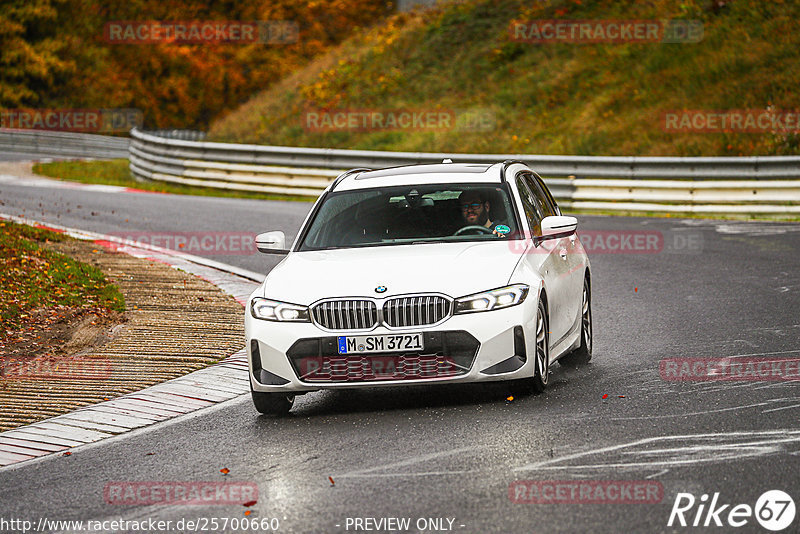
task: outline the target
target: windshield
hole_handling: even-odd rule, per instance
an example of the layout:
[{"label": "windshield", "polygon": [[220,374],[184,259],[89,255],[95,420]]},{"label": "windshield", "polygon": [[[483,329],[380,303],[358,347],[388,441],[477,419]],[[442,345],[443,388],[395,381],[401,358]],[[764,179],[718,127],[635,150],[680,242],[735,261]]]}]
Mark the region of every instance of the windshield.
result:
[{"label": "windshield", "polygon": [[439,184],[428,185],[398,186],[338,192],[331,194],[325,199],[310,223],[298,250],[302,251],[323,249],[394,245],[422,242],[449,242],[509,239],[519,235],[517,221],[506,186],[495,184]]}]

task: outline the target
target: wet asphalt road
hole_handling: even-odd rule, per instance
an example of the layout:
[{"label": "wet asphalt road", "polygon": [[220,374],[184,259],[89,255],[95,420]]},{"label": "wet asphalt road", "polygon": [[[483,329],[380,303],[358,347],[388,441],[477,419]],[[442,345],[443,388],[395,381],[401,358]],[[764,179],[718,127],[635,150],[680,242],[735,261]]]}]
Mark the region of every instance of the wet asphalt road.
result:
[{"label": "wet asphalt road", "polygon": [[[435,531],[429,518],[444,518],[443,527],[464,533],[583,532],[768,532],[751,516],[743,527],[667,527],[676,493],[719,495],[718,503],[731,505],[719,517],[724,523],[733,504],[753,505],[766,490],[783,489],[800,505],[800,381],[664,381],[658,369],[663,358],[763,357],[781,361],[800,358],[800,224],[581,216],[579,229],[599,240],[592,253],[595,344],[593,362],[577,369],[553,365],[550,386],[544,394],[505,400],[509,392],[503,385],[313,393],[298,398],[288,419],[259,418],[247,396],[181,418],[76,450],[69,457],[55,456],[0,470],[0,518],[167,520],[246,517],[242,506],[126,506],[105,504],[102,488],[114,481],[244,481],[257,483],[260,495],[250,518],[279,518],[280,532],[355,532],[353,518],[410,518],[409,532]],[[256,232],[279,229],[293,237],[312,204],[143,194],[116,194],[0,184],[0,211],[98,232]],[[518,480],[558,481],[591,480],[652,481],[664,489],[658,504],[523,504],[509,499],[509,485]],[[598,246],[631,231],[657,232],[663,238],[661,249],[647,253],[604,253]],[[268,272],[276,256],[217,254],[212,258],[258,272]],[[800,532],[797,517],[784,532]],[[695,505],[685,516],[691,524],[698,509]]]}]

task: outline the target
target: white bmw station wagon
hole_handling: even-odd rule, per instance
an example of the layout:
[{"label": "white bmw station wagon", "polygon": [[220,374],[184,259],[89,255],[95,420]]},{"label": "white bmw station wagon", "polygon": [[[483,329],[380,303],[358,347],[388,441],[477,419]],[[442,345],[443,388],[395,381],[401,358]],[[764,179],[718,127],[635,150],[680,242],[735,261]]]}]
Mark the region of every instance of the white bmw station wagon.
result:
[{"label": "white bmw station wagon", "polygon": [[377,170],[354,169],[341,174],[317,200],[289,251],[282,232],[267,232],[256,237],[260,252],[287,254],[250,297],[244,318],[253,402],[260,413],[280,415],[290,411],[296,395],[322,389],[372,387],[401,387],[405,385],[513,380],[538,393],[548,384],[549,365],[557,360],[571,364],[587,362],[592,354],[591,277],[589,260],[576,233],[577,219],[563,215],[541,178],[524,164],[513,160],[495,164],[454,164],[447,160],[440,164],[414,165]]}]

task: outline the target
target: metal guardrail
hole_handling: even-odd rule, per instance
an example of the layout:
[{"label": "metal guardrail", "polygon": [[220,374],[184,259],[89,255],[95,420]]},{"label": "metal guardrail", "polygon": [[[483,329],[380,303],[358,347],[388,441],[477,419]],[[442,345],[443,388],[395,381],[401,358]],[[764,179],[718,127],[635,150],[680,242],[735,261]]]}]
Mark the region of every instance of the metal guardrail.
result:
[{"label": "metal guardrail", "polygon": [[136,178],[236,190],[296,195],[317,196],[340,171],[354,167],[382,167],[440,161],[447,157],[457,162],[493,163],[509,159],[521,159],[543,176],[558,199],[570,207],[622,211],[669,211],[715,213],[800,213],[800,156],[723,158],[545,156],[518,154],[457,154],[390,152],[269,146],[191,141],[165,138],[135,129],[131,131],[130,168]]},{"label": "metal guardrail", "polygon": [[159,137],[171,139],[176,139],[194,141],[204,141],[207,135],[206,132],[196,130],[178,129],[163,129],[159,130],[146,130],[146,133]]},{"label": "metal guardrail", "polygon": [[18,153],[27,155],[43,157],[108,159],[128,157],[129,139],[127,138],[82,133],[16,129],[0,129],[0,153]]}]

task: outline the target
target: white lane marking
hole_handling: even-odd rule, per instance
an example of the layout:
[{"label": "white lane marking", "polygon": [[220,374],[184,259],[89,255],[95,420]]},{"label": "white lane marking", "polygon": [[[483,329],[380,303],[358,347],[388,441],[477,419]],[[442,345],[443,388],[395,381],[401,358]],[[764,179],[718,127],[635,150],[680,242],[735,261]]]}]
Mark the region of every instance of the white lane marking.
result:
[{"label": "white lane marking", "polygon": [[404,477],[442,476],[451,476],[468,474],[481,472],[481,470],[454,470],[452,471],[439,471],[417,472],[385,473],[346,474],[340,474],[334,478],[381,478]]},{"label": "white lane marking", "polygon": [[752,348],[756,348],[760,346],[758,344],[748,340],[742,339],[734,339],[729,342],[730,344],[741,343],[748,346]]},{"label": "white lane marking", "polygon": [[669,469],[664,469],[658,472],[644,477],[646,479],[652,479],[668,473],[669,473]]},{"label": "white lane marking", "polygon": [[685,413],[661,415],[656,416],[651,414],[641,416],[621,417],[616,417],[610,419],[612,420],[625,420],[656,419],[682,418],[684,417],[704,415],[715,413],[718,413],[743,409],[767,406],[770,402],[768,401],[747,405],[716,409],[711,410]]},{"label": "white lane marking", "polygon": [[692,394],[707,393],[711,393],[719,391],[728,391],[733,389],[753,387],[753,382],[749,382],[747,381],[739,383],[727,382],[723,383],[715,381],[706,381],[695,384],[692,390]]},{"label": "white lane marking", "polygon": [[782,354],[796,354],[800,353],[800,349],[793,349],[795,350],[778,351],[757,353],[739,354],[733,355],[725,358],[736,358],[756,356],[764,356]]},{"label": "white lane marking", "polygon": [[[751,221],[733,222],[729,221],[723,222],[712,222],[701,220],[696,220],[687,219],[679,221],[681,225],[697,228],[707,228],[712,229],[720,234],[736,235],[741,234],[747,235],[755,237],[761,236],[780,235],[791,232],[796,232],[800,231],[800,225],[788,223],[772,222],[755,222]],[[686,228],[674,227],[673,230],[682,230]]]},{"label": "white lane marking", "polygon": [[[716,463],[736,459],[759,457],[782,452],[791,453],[784,446],[800,443],[800,430],[776,430],[774,431],[750,431],[723,433],[695,434],[654,437],[567,455],[558,458],[531,463],[514,469],[517,471],[542,470],[568,470],[666,468],[693,465],[705,463]],[[629,458],[656,454],[652,449],[642,450],[636,449],[669,442],[677,443],[674,447],[657,449],[660,457],[643,460]],[[592,457],[599,457],[597,463],[574,464],[574,460]]]},{"label": "white lane marking", "polygon": [[770,383],[753,388],[753,390],[769,389],[774,388],[780,388],[790,386],[794,386],[798,385],[796,380],[792,381],[780,382]]},{"label": "white lane marking", "polygon": [[[421,455],[410,458],[389,464],[380,465],[375,467],[353,471],[343,474],[338,475],[340,478],[345,477],[371,476],[367,474],[375,471],[403,467],[421,463],[432,460],[470,451],[475,451],[476,447],[465,447],[461,448]],[[374,475],[378,477],[383,475]]]},{"label": "white lane marking", "polygon": [[743,234],[751,236],[761,236],[780,235],[792,232],[796,232],[800,231],[800,225],[781,224],[771,223],[725,223],[715,225],[716,232],[722,234]]},{"label": "white lane marking", "polygon": [[800,404],[797,404],[793,405],[777,408],[766,410],[761,411],[762,414],[766,413],[779,411],[796,408],[800,407]]},{"label": "white lane marking", "polygon": [[[664,395],[687,394],[693,395],[703,393],[712,393],[718,391],[725,391],[741,387],[753,387],[753,382],[743,382],[739,383],[727,382],[722,386],[718,386],[719,382],[704,381],[692,382],[670,382],[671,387],[650,392],[655,395]],[[650,383],[664,383],[663,379],[659,379]],[[643,385],[647,385],[645,382]]]}]

